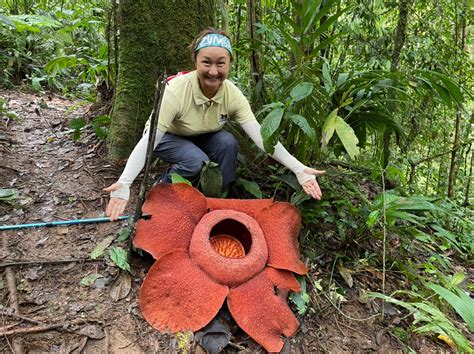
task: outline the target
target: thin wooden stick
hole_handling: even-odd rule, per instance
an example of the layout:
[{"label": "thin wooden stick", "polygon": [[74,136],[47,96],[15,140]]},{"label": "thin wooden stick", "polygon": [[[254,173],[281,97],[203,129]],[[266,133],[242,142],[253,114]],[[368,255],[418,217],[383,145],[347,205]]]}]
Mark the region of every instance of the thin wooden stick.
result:
[{"label": "thin wooden stick", "polygon": [[45,332],[51,330],[60,329],[64,327],[80,323],[87,322],[83,319],[79,319],[68,322],[44,325],[26,328],[19,328],[11,330],[5,331],[0,331],[0,336],[9,336],[21,334],[28,334]]},{"label": "thin wooden stick", "polygon": [[29,322],[40,325],[43,325],[44,323],[19,314],[14,312],[16,310],[9,308],[5,308],[1,314],[5,316],[11,317],[17,319],[23,320]]},{"label": "thin wooden stick", "polygon": [[[19,315],[20,311],[19,312],[19,307],[15,276],[12,269],[8,266],[5,271],[5,275],[9,292],[9,301],[15,312]],[[23,345],[21,338],[13,338],[12,343],[12,347],[15,354],[21,354],[25,353]]]},{"label": "thin wooden stick", "polygon": [[80,263],[91,262],[99,262],[103,261],[99,259],[96,260],[88,258],[83,258],[85,259],[81,259],[59,260],[47,260],[25,261],[13,261],[4,263],[0,263],[0,268],[19,266],[29,265],[50,264],[54,265],[55,264],[71,263],[76,262]]}]

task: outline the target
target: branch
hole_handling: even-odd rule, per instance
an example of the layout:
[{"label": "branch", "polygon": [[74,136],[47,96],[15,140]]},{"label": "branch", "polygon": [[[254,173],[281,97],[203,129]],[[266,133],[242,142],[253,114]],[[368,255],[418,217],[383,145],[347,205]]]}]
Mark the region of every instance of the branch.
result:
[{"label": "branch", "polygon": [[465,143],[459,145],[449,150],[435,155],[424,158],[415,162],[410,161],[411,166],[414,167],[415,167],[424,162],[429,161],[458,150],[462,147],[471,144],[474,140],[473,138]]}]

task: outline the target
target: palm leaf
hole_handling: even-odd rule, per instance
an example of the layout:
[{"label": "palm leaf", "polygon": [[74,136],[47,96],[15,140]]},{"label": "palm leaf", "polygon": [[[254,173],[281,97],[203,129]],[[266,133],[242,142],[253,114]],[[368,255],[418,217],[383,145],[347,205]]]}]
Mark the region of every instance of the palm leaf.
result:
[{"label": "palm leaf", "polygon": [[474,332],[474,301],[461,290],[457,287],[454,288],[458,294],[452,292],[447,289],[436,284],[431,283],[427,285],[429,287],[450,304],[463,319],[466,323],[471,331]]}]

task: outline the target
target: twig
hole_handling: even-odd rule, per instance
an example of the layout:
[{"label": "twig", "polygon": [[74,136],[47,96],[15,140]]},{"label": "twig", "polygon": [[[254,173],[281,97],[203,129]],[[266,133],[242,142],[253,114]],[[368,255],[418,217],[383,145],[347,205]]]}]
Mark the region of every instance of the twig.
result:
[{"label": "twig", "polygon": [[4,326],[0,328],[0,331],[5,331],[18,325],[23,321],[18,321],[20,322],[13,323],[9,325]]},{"label": "twig", "polygon": [[[384,177],[385,173],[385,169],[381,169],[382,175],[381,174],[382,180],[382,187],[383,219],[383,242],[382,265],[383,266],[382,273],[382,292],[385,296],[386,278],[386,253],[387,231],[386,204],[385,181]],[[381,317],[383,321],[385,312],[385,306],[382,305],[382,310]]]},{"label": "twig", "polygon": [[346,337],[346,333],[344,333],[344,332],[339,325],[339,321],[337,320],[337,316],[333,313],[334,317],[334,320],[338,329],[343,336]]},{"label": "twig", "polygon": [[45,324],[41,322],[19,314],[14,312],[14,309],[9,308],[5,308],[1,314],[6,316],[22,320],[36,324],[41,325]]},{"label": "twig", "polygon": [[6,331],[1,331],[0,336],[9,336],[21,334],[26,334],[39,333],[62,328],[66,329],[65,327],[77,324],[87,322],[83,319],[77,319],[72,321],[63,323],[58,323],[38,326],[26,328],[20,328],[12,330]]},{"label": "twig", "polygon": [[9,166],[4,165],[0,165],[0,168],[11,170],[15,172],[19,173],[22,171],[19,171],[19,170]]},{"label": "twig", "polygon": [[[14,310],[18,315],[20,314],[19,307],[15,276],[12,269],[8,266],[5,271],[5,275],[7,283],[9,294],[9,299],[10,303]],[[24,353],[24,349],[23,344],[20,338],[13,338],[11,345],[14,353]],[[3,245],[5,245],[6,241],[2,241]]]},{"label": "twig", "polygon": [[236,343],[230,342],[229,341],[228,346],[229,346],[235,349],[242,351],[246,349],[247,349],[247,348],[243,346]]},{"label": "twig", "polygon": [[19,311],[19,307],[17,293],[15,276],[11,268],[7,267],[5,271],[5,275],[8,289],[9,293],[9,301],[11,304],[13,309],[17,314]]},{"label": "twig", "polygon": [[357,329],[350,326],[342,322],[339,323],[339,324],[353,331],[370,339],[373,339],[370,336],[363,332],[358,330]]},{"label": "twig", "polygon": [[56,264],[71,263],[76,262],[80,263],[89,262],[101,262],[100,258],[96,260],[92,259],[86,258],[85,259],[81,259],[59,260],[48,260],[26,261],[20,261],[16,262],[14,261],[6,263],[0,263],[0,269],[6,267],[20,266],[27,265],[49,264]]},{"label": "twig", "polygon": [[323,294],[330,304],[344,317],[350,320],[355,321],[363,322],[374,318],[378,316],[378,314],[373,315],[366,318],[362,318],[360,319],[351,317],[347,315],[340,310],[338,306],[335,305],[327,295],[323,293]]}]

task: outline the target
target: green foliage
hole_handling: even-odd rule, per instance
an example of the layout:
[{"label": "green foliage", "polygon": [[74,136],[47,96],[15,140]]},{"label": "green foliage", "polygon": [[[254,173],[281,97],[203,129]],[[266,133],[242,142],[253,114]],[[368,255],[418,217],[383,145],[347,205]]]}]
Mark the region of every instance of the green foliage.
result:
[{"label": "green foliage", "polygon": [[310,296],[307,291],[306,280],[305,278],[301,276],[297,278],[299,283],[301,287],[301,291],[299,292],[291,292],[289,296],[290,301],[296,306],[298,314],[303,315],[307,312],[310,300]]},{"label": "green foliage", "polygon": [[93,259],[96,259],[103,255],[104,251],[111,245],[115,238],[115,236],[114,235],[110,235],[101,241],[94,249],[91,253],[90,257]]},{"label": "green foliage", "polygon": [[[405,237],[414,238],[422,243],[420,244],[427,249],[438,249],[443,252],[452,249],[456,250],[458,255],[462,258],[466,258],[471,254],[474,249],[474,242],[471,236],[474,231],[474,223],[470,220],[469,215],[464,214],[455,225],[451,225],[453,216],[449,204],[434,200],[430,198],[419,196],[402,197],[392,192],[385,192],[378,195],[371,207],[371,211],[367,218],[366,224],[369,228],[373,228],[384,225],[398,234]],[[448,228],[452,228],[451,232]]]},{"label": "green foliage", "polygon": [[222,175],[220,167],[217,163],[210,161],[206,161],[201,171],[200,180],[199,182],[201,186],[204,195],[208,197],[216,197],[214,198],[220,197],[222,189]]},{"label": "green foliage", "polygon": [[452,286],[452,290],[454,290],[454,292],[447,289],[437,284],[428,284],[429,289],[430,288],[451,305],[467,324],[471,332],[474,332],[474,300],[469,297],[463,290],[456,286]]},{"label": "green foliage", "polygon": [[8,110],[7,107],[7,102],[5,99],[1,98],[0,99],[0,117],[4,116],[8,119],[13,119],[13,120],[18,118],[18,114],[14,111]]},{"label": "green foliage", "polygon": [[256,182],[247,180],[240,177],[237,181],[238,184],[242,186],[245,190],[255,197],[259,199],[261,199],[263,196],[262,192],[259,186]]},{"label": "green foliage", "polygon": [[19,194],[18,190],[9,188],[10,189],[0,189],[0,202],[11,202],[19,198]]},{"label": "green foliage", "polygon": [[171,173],[170,175],[172,183],[184,183],[189,185],[192,186],[192,183],[188,180],[176,173]]},{"label": "green foliage", "polygon": [[101,115],[96,117],[88,124],[84,118],[78,118],[72,119],[69,123],[69,127],[74,130],[73,135],[73,140],[76,141],[80,139],[81,133],[85,128],[91,127],[93,131],[100,140],[104,140],[107,135],[107,131],[110,124],[110,115]]},{"label": "green foliage", "polygon": [[109,249],[109,256],[112,261],[120,268],[129,272],[131,271],[129,262],[128,261],[128,255],[127,251],[120,247],[114,246]]},{"label": "green foliage", "polygon": [[[410,311],[414,318],[414,324],[417,325],[415,332],[420,333],[435,333],[450,338],[456,345],[460,352],[473,353],[474,350],[468,341],[462,333],[440,310],[435,304],[426,300],[410,302],[399,300],[392,296],[388,296],[377,293],[370,293],[369,296],[379,298],[383,300],[402,307]],[[407,294],[417,298],[419,294],[407,292]]]},{"label": "green foliage", "polygon": [[105,27],[105,10],[110,6],[106,0],[97,0],[89,3],[69,3],[53,5],[42,2],[37,2],[28,9],[28,13],[16,15],[2,13],[0,19],[0,65],[4,69],[0,76],[0,84],[7,87],[24,83],[30,83],[35,90],[39,91],[46,88],[66,93],[71,92],[91,98],[95,95],[95,83],[99,80],[108,80],[113,71],[109,72],[107,56],[108,52],[107,43],[103,34]]}]

